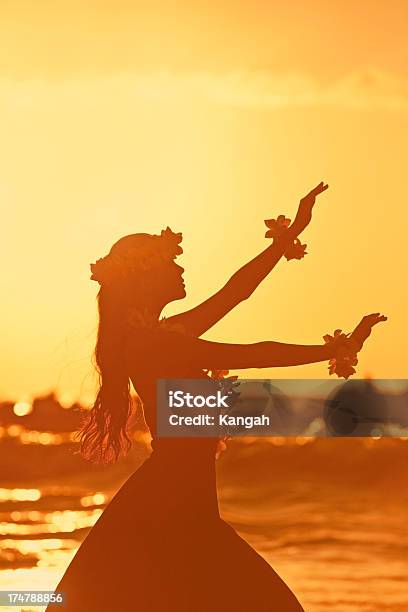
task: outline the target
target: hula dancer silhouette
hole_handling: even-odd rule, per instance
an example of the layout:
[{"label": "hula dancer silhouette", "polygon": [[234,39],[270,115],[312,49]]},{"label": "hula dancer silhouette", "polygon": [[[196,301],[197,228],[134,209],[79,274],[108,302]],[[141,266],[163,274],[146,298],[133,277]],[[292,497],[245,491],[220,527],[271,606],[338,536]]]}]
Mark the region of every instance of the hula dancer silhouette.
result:
[{"label": "hula dancer silhouette", "polygon": [[96,348],[96,361],[100,377],[100,385],[95,402],[79,432],[81,452],[86,459],[102,462],[114,461],[132,445],[127,431],[131,412],[130,381],[143,404],[144,415],[153,437],[151,455],[114,496],[79,548],[56,589],[66,594],[65,610],[72,612],[109,612],[131,610],[141,612],[300,612],[302,607],[294,594],[266,561],[220,518],[216,494],[215,457],[219,440],[212,438],[156,438],[156,381],[160,378],[205,378],[210,371],[223,375],[230,369],[259,368],[329,361],[330,372],[348,378],[354,371],[358,354],[374,325],[387,318],[377,313],[365,316],[350,335],[337,330],[317,345],[301,345],[267,341],[250,344],[228,344],[204,340],[199,337],[238,304],[249,297],[282,257],[301,260],[306,248],[298,238],[311,220],[316,197],[328,188],[322,182],[301,200],[294,223],[282,215],[275,220],[268,220],[266,236],[274,239],[268,247],[234,274],[222,289],[191,310],[163,319],[160,313],[168,303],[186,297],[182,269],[175,261],[182,237],[168,228],[159,235],[134,234],[123,237],[113,245],[108,255],[91,265],[92,279],[98,282],[99,327]]}]

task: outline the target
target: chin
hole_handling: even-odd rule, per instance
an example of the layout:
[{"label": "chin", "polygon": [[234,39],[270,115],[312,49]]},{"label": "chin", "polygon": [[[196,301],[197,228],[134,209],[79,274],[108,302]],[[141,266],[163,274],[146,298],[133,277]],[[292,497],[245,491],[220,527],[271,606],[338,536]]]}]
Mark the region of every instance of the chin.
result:
[{"label": "chin", "polygon": [[176,294],[175,292],[169,301],[171,302],[172,301],[183,299],[185,296],[186,298],[186,291],[184,287],[180,287],[180,291],[179,289]]}]

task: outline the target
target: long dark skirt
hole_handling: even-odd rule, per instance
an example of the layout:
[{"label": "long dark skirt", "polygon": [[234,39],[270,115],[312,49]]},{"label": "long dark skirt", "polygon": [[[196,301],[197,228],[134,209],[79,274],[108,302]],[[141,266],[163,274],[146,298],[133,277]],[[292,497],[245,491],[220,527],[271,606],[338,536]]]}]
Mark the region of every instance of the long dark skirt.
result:
[{"label": "long dark skirt", "polygon": [[[168,459],[153,455],[128,479],[112,499],[81,545],[55,590],[65,594],[66,604],[58,609],[62,612],[249,612],[302,612],[302,608],[293,593],[264,559],[255,551],[219,516],[214,478],[187,458],[170,469]],[[57,610],[56,606],[49,605],[47,610]]]}]

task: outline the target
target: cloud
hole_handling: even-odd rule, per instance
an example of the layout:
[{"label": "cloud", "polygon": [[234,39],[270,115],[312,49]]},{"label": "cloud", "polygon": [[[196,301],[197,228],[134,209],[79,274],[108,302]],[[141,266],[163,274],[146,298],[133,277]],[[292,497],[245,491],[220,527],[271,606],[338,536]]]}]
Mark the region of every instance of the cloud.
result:
[{"label": "cloud", "polygon": [[234,71],[221,73],[209,72],[178,72],[162,71],[147,73],[126,72],[113,76],[54,81],[28,80],[18,82],[9,80],[0,82],[1,104],[13,107],[27,107],[41,105],[48,99],[49,104],[58,104],[63,100],[78,106],[98,103],[102,106],[113,101],[120,104],[151,102],[179,105],[204,102],[223,107],[270,110],[290,108],[327,108],[340,109],[401,111],[408,110],[408,80],[398,76],[374,70],[362,71],[348,74],[324,85],[308,75],[296,74],[278,75],[271,72],[259,70],[255,71]]},{"label": "cloud", "polygon": [[[266,72],[237,72],[221,75],[205,73],[190,76],[190,87],[210,100],[223,105],[245,108],[264,109],[326,107],[350,109],[406,110],[408,106],[408,82],[395,76],[373,71],[353,73],[326,85],[322,85],[309,76],[296,74],[281,76]],[[180,86],[186,89],[186,83],[180,82]]]}]

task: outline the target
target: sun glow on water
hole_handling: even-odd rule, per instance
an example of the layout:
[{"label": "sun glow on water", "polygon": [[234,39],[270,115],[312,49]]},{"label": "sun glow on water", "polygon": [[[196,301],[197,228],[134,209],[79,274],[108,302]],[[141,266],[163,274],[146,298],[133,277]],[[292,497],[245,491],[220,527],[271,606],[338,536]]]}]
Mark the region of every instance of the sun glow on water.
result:
[{"label": "sun glow on water", "polygon": [[25,416],[32,412],[32,404],[28,402],[22,401],[14,404],[13,411],[16,416]]},{"label": "sun glow on water", "polygon": [[16,488],[10,489],[0,488],[0,502],[9,501],[38,501],[41,497],[41,491],[38,489],[30,489]]}]

